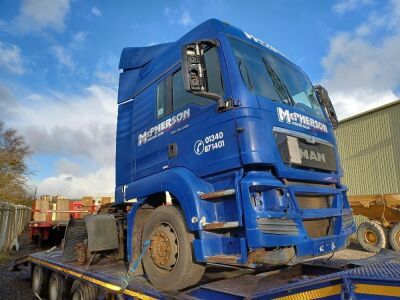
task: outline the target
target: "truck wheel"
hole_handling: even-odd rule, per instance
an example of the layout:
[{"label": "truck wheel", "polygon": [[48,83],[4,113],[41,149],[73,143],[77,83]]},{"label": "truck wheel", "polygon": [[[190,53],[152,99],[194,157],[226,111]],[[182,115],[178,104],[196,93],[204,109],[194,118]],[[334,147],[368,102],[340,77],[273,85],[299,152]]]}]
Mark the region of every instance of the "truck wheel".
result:
[{"label": "truck wheel", "polygon": [[153,285],[158,288],[164,290],[180,290],[193,285],[199,282],[203,275],[205,270],[205,265],[196,263],[193,256],[192,245],[194,238],[194,234],[188,231],[183,214],[178,208],[170,205],[157,207],[150,216],[148,221],[144,227],[142,237],[142,246],[145,240],[151,240],[151,244],[143,259],[143,266],[146,274]]},{"label": "truck wheel", "polygon": [[67,298],[67,279],[55,272],[52,272],[52,273],[49,280],[48,299],[51,300],[62,300]]},{"label": "truck wheel", "polygon": [[357,237],[360,244],[366,251],[378,253],[382,248],[386,248],[387,244],[387,239],[384,231],[381,225],[375,222],[367,221],[369,222],[364,222],[359,225],[357,232]]},{"label": "truck wheel", "polygon": [[37,265],[35,265],[32,275],[32,290],[35,295],[42,296],[46,296],[48,288],[48,270],[45,269]]},{"label": "truck wheel", "polygon": [[400,223],[398,223],[392,227],[389,233],[389,239],[391,247],[396,251],[400,251]]},{"label": "truck wheel", "polygon": [[96,288],[79,280],[75,280],[72,285],[71,290],[71,299],[74,300],[96,300],[97,298],[98,292]]}]

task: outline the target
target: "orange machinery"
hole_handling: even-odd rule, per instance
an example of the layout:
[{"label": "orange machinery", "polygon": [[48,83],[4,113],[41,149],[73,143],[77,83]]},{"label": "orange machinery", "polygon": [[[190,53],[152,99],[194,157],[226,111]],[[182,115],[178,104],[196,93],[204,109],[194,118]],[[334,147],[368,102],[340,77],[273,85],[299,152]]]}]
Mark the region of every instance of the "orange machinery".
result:
[{"label": "orange machinery", "polygon": [[393,250],[400,251],[400,194],[383,194],[379,195],[365,195],[349,196],[349,202],[353,210],[353,214],[364,216],[370,220],[361,223],[358,227],[357,234],[357,238],[362,247],[366,250],[372,252],[377,252],[381,249],[391,246]]}]

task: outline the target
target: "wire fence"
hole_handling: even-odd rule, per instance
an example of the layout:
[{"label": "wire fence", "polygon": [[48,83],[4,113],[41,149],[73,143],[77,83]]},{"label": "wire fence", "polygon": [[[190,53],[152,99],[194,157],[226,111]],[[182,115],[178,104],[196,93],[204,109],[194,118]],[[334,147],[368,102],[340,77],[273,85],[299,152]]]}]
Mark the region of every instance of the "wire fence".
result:
[{"label": "wire fence", "polygon": [[25,228],[30,221],[31,215],[31,210],[29,207],[21,205],[15,205],[10,203],[4,202],[0,202],[0,252],[7,252],[11,251],[14,247],[18,252],[19,248],[18,238]]}]

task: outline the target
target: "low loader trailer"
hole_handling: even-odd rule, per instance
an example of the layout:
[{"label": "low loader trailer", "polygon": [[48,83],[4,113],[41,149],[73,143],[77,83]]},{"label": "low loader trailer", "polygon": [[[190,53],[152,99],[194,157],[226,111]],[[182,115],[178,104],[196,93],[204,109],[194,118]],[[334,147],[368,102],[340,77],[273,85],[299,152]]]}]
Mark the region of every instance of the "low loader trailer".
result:
[{"label": "low loader trailer", "polygon": [[[69,221],[64,238],[63,248],[54,261],[45,260],[43,254],[32,255],[29,260],[37,266],[33,271],[34,290],[40,296],[42,274],[53,267],[72,271],[72,277],[82,277],[85,281],[98,280],[116,289],[116,278],[126,273],[119,281],[123,287],[145,277],[153,287],[151,291],[179,291],[197,287],[209,265],[249,268],[277,268],[300,263],[308,258],[331,254],[346,247],[355,227],[346,193],[348,189],[341,182],[342,173],[333,128],[339,124],[326,88],[313,85],[303,71],[275,48],[252,35],[219,20],[211,19],[201,24],[175,42],[145,47],[130,47],[123,49],[119,66],[121,70],[118,93],[118,114],[116,140],[116,173],[115,204],[101,207],[96,214]],[[94,289],[78,284],[71,286],[78,298],[94,299]],[[49,283],[51,295],[64,289],[57,269]]]},{"label": "low loader trailer", "polygon": [[267,269],[234,268],[221,265],[209,265],[202,280],[196,285],[183,291],[163,291],[156,288],[149,282],[145,275],[134,276],[127,286],[120,281],[129,271],[129,266],[124,262],[106,258],[89,267],[74,263],[64,263],[62,251],[42,252],[36,253],[17,261],[15,267],[19,268],[22,264],[27,264],[33,278],[32,282],[33,288],[38,298],[47,297],[47,299],[186,299],[190,300],[201,299],[283,299],[287,300],[312,299],[400,299],[400,257],[396,252],[386,249],[367,259],[348,261],[328,257],[308,261],[292,266],[283,266]]}]

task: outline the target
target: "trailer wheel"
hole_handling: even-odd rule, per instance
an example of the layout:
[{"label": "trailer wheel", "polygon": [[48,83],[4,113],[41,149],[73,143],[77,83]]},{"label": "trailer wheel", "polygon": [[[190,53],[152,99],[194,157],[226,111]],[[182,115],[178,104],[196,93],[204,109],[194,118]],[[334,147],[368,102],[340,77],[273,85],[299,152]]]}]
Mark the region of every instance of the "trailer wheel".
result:
[{"label": "trailer wheel", "polygon": [[67,298],[67,292],[68,288],[67,285],[68,283],[66,278],[55,272],[52,272],[52,273],[49,280],[48,299],[51,300],[62,300]]},{"label": "trailer wheel", "polygon": [[192,245],[194,238],[194,234],[188,231],[183,214],[178,208],[170,205],[166,206],[160,206],[153,211],[144,227],[142,237],[142,246],[145,240],[151,240],[151,244],[143,259],[143,266],[146,274],[153,285],[158,288],[164,290],[180,290],[193,285],[199,282],[203,275],[205,270],[205,265],[196,263],[193,256]]},{"label": "trailer wheel", "polygon": [[396,251],[400,251],[400,223],[396,223],[391,229],[389,233],[389,239],[391,247]]},{"label": "trailer wheel", "polygon": [[48,270],[41,267],[37,265],[35,265],[33,270],[32,277],[32,290],[35,295],[41,296],[45,296],[47,295],[48,285]]},{"label": "trailer wheel", "polygon": [[71,299],[74,300],[96,300],[98,295],[98,291],[97,291],[96,287],[93,286],[85,283],[79,280],[75,280],[72,285],[71,290]]},{"label": "trailer wheel", "polygon": [[364,222],[359,225],[357,232],[357,237],[360,244],[366,251],[373,252],[379,252],[382,248],[386,248],[387,244],[387,239],[384,230],[381,225],[375,222],[367,221],[369,222]]}]

